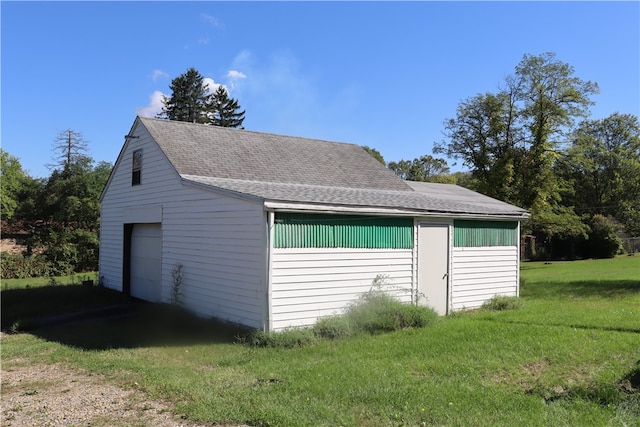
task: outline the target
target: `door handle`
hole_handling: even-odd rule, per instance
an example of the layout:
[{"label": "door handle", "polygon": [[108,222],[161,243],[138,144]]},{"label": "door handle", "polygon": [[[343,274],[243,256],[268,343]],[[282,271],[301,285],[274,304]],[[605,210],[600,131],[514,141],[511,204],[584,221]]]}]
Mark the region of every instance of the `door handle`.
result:
[{"label": "door handle", "polygon": [[448,273],[445,273],[442,278],[443,280],[447,278],[448,278]]}]

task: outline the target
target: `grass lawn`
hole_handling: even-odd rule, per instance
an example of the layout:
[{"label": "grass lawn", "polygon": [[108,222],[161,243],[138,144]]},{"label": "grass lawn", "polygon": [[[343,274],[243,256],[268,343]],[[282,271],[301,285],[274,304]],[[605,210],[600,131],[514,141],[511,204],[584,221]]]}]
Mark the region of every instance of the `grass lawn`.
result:
[{"label": "grass lawn", "polygon": [[[517,310],[464,312],[443,318],[431,327],[331,341],[321,341],[315,346],[288,349],[251,347],[233,341],[233,331],[208,324],[203,331],[193,324],[183,329],[169,317],[152,317],[153,306],[138,317],[60,325],[2,338],[2,368],[20,364],[61,362],[105,375],[122,386],[142,388],[152,397],[174,402],[176,412],[191,420],[212,423],[245,423],[250,425],[317,426],[398,426],[402,425],[487,426],[640,426],[640,256],[607,260],[522,264],[522,306]],[[171,330],[178,331],[179,340],[166,341]],[[10,294],[3,287],[2,308],[4,313],[6,300]]]}]

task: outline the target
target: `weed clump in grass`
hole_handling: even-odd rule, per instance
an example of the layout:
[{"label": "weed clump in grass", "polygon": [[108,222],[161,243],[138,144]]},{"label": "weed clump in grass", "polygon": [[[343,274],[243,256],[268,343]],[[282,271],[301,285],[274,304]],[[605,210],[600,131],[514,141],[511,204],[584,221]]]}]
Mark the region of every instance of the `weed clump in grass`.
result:
[{"label": "weed clump in grass", "polygon": [[312,330],[308,328],[294,328],[279,332],[253,331],[246,339],[249,345],[256,347],[283,348],[288,348],[303,347],[313,345],[317,343],[317,339]]},{"label": "weed clump in grass", "polygon": [[270,332],[256,331],[244,340],[251,345],[259,347],[278,347],[287,348],[300,347],[316,344],[319,339],[337,339],[346,338],[362,333],[377,333],[428,326],[436,321],[438,317],[437,313],[431,308],[403,303],[389,294],[385,288],[388,284],[385,276],[378,276],[374,281],[371,289],[363,295],[346,310],[344,314],[325,317],[318,320],[312,328],[294,328],[279,332]]},{"label": "weed clump in grass", "polygon": [[337,339],[346,338],[352,335],[353,331],[348,319],[344,316],[330,316],[319,319],[313,327],[312,329],[314,334],[318,337],[326,339]]},{"label": "weed clump in grass", "polygon": [[511,296],[505,296],[497,295],[487,301],[482,305],[482,309],[495,311],[512,310],[520,308],[522,304],[522,302],[519,298]]},{"label": "weed clump in grass", "polygon": [[434,322],[438,317],[434,310],[430,308],[403,303],[384,292],[377,289],[372,289],[348,309],[345,315],[355,331],[373,333],[386,332],[416,327],[424,327]]}]

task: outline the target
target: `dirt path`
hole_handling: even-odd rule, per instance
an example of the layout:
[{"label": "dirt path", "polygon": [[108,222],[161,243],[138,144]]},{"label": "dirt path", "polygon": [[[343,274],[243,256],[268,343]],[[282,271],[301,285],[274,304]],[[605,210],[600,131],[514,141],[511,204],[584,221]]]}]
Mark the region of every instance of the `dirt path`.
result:
[{"label": "dirt path", "polygon": [[186,426],[194,427],[196,424],[177,419],[172,413],[170,406],[151,400],[140,390],[127,390],[108,383],[102,376],[78,372],[60,365],[48,365],[42,364],[3,368],[1,374],[1,413],[0,426],[43,426],[150,426],[171,427]]}]

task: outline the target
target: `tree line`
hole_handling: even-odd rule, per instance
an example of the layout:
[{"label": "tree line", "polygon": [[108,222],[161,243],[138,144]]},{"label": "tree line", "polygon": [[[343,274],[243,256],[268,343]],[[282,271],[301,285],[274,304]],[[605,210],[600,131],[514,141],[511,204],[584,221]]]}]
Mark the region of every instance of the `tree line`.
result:
[{"label": "tree line", "polygon": [[19,233],[26,247],[23,254],[15,256],[2,254],[2,278],[45,277],[97,270],[99,243],[99,197],[112,169],[111,163],[102,161],[96,163],[87,153],[87,142],[80,132],[68,129],[59,133],[54,142],[54,163],[49,166],[52,172],[48,178],[33,178],[24,171],[18,158],[0,149],[0,160],[2,183],[2,204],[1,209],[3,236]]},{"label": "tree line", "polygon": [[[26,247],[23,254],[17,255],[2,254],[1,265],[1,278],[39,277],[66,275],[76,272],[94,271],[98,269],[99,235],[99,198],[112,170],[112,164],[107,162],[97,162],[87,154],[88,143],[79,131],[68,129],[55,136],[53,148],[53,164],[47,165],[52,172],[48,178],[33,178],[24,171],[18,158],[0,149],[0,174],[2,181],[1,204],[2,229],[4,237],[17,233]],[[236,99],[230,97],[226,88],[221,85],[214,90],[206,84],[203,77],[197,70],[191,68],[174,79],[170,83],[171,95],[163,97],[163,110],[157,117],[171,120],[186,121],[217,126],[241,128],[245,114]]]},{"label": "tree line", "polygon": [[[523,223],[522,233],[534,258],[568,258],[613,256],[620,248],[619,235],[640,236],[640,127],[637,116],[616,112],[603,119],[589,119],[589,107],[594,104],[591,97],[599,92],[598,84],[575,77],[573,68],[549,53],[536,56],[526,54],[497,92],[479,93],[460,102],[453,117],[444,121],[444,139],[435,143],[433,153],[461,162],[469,171],[452,173],[445,159],[426,154],[413,159],[387,162],[376,148],[363,147],[401,179],[456,184],[529,210],[532,216]],[[58,134],[54,141],[54,161],[49,178],[31,178],[22,168],[19,159],[0,149],[2,189],[1,193],[3,234],[16,228],[26,233],[27,250],[20,256],[2,256],[2,278],[60,275],[97,269],[99,242],[99,198],[112,168],[109,162],[96,162],[87,154],[87,143],[80,132],[69,129]],[[160,118],[241,129],[246,113],[223,85],[211,89],[197,70],[190,68],[170,82],[171,95],[164,97]]]},{"label": "tree line", "polygon": [[412,160],[385,163],[401,179],[454,183],[529,210],[532,216],[523,223],[522,234],[535,244],[529,246],[532,257],[549,258],[603,257],[615,255],[620,247],[619,235],[640,236],[640,127],[637,116],[615,112],[603,119],[589,119],[589,107],[595,104],[590,97],[600,92],[597,83],[583,80],[575,76],[573,67],[557,59],[553,52],[536,56],[524,55],[512,74],[506,77],[499,91],[476,94],[460,102],[455,116],[444,121],[444,140],[435,143],[433,152],[461,162],[470,172],[451,174],[445,160],[426,155]]}]

